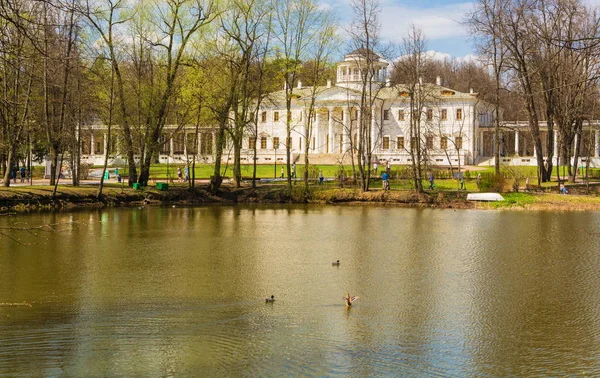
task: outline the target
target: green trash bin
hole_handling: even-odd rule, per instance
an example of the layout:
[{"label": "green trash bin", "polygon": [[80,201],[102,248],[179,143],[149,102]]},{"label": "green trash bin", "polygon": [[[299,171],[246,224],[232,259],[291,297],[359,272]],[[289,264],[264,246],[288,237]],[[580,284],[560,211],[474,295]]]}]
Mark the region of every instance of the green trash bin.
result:
[{"label": "green trash bin", "polygon": [[158,190],[164,191],[168,190],[168,183],[162,182],[157,182],[156,186]]},{"label": "green trash bin", "polygon": [[141,189],[141,185],[138,183],[133,183],[133,189],[138,190],[140,190]]},{"label": "green trash bin", "polygon": [[104,176],[104,180],[108,180],[109,178],[109,172],[107,171],[105,171]]}]

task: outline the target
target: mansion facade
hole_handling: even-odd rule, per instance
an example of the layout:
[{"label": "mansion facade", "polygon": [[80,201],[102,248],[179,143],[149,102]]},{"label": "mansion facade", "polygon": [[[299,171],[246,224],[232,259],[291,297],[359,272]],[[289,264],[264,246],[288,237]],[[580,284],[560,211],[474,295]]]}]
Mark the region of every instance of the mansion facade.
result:
[{"label": "mansion facade", "polygon": [[[479,99],[475,92],[464,93],[442,86],[441,79],[437,78],[436,83],[420,83],[411,89],[403,84],[391,85],[387,77],[388,63],[377,56],[373,71],[374,80],[372,93],[374,104],[371,138],[375,160],[405,165],[411,164],[410,146],[415,142],[410,136],[411,117],[420,117],[422,146],[429,164],[439,166],[492,165],[495,145],[494,123],[496,115],[492,105]],[[349,54],[337,65],[336,82],[319,88],[305,87],[299,82],[293,91],[291,130],[291,138],[287,139],[286,124],[285,89],[272,93],[264,100],[258,115],[258,135],[245,136],[242,149],[242,163],[250,163],[257,147],[257,164],[268,164],[285,162],[286,143],[290,145],[293,161],[299,160],[308,142],[311,163],[332,164],[349,161],[358,143],[357,124],[361,94],[362,73],[361,66],[365,51],[360,49]],[[159,163],[183,164],[194,154],[198,162],[213,162],[216,130],[203,126],[197,136],[194,127],[186,127],[177,131],[167,126],[164,131],[162,149],[159,156]],[[500,152],[502,164],[519,165],[536,165],[536,153],[526,123],[503,124]],[[83,161],[93,164],[101,164],[106,147],[106,138],[101,125],[89,128],[88,136],[84,136]],[[600,166],[599,124],[595,122],[584,146],[588,150],[581,155],[591,157],[591,166]],[[307,140],[305,127],[312,93],[316,94],[311,136]],[[123,158],[117,146],[111,153],[109,164],[123,165]],[[410,106],[416,90],[422,100],[418,110]],[[222,160],[234,159],[228,154],[230,148],[226,147]]]}]

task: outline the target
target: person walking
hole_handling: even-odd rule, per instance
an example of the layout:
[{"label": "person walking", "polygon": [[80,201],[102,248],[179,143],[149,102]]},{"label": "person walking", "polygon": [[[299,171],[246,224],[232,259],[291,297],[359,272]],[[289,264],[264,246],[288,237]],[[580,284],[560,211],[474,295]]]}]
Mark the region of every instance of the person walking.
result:
[{"label": "person walking", "polygon": [[25,182],[26,173],[26,169],[25,166],[22,166],[20,170],[20,175],[21,177],[20,182],[23,183]]},{"label": "person walking", "polygon": [[482,174],[478,173],[477,178],[477,187],[480,191],[481,187],[481,175]]},{"label": "person walking", "polygon": [[464,177],[461,173],[460,180],[460,190],[466,190],[465,181],[464,182]]},{"label": "person walking", "polygon": [[284,169],[282,166],[281,171],[281,173],[280,178],[283,179],[284,177]]},{"label": "person walking", "polygon": [[434,176],[433,172],[429,172],[429,180],[430,186],[429,184],[429,189],[432,190],[434,189]]},{"label": "person walking", "polygon": [[178,181],[181,182],[183,181],[182,176],[182,172],[180,167],[178,167],[177,170]]},{"label": "person walking", "polygon": [[319,171],[319,185],[322,185],[324,180],[323,174],[322,171],[323,170]]},{"label": "person walking", "polygon": [[188,182],[190,180],[189,169],[189,168],[187,165],[184,170],[185,176],[185,180],[183,181]]},{"label": "person walking", "polygon": [[377,175],[378,168],[378,164],[375,162],[373,165],[373,167],[375,175]]}]

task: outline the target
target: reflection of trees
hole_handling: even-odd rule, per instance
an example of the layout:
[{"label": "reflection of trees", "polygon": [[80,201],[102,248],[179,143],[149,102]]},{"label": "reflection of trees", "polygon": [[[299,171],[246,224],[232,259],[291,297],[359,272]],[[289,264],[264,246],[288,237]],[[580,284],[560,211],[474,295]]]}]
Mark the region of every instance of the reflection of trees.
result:
[{"label": "reflection of trees", "polygon": [[[36,226],[20,226],[18,223],[11,226],[0,226],[0,238],[4,237],[22,245],[31,246],[47,239],[47,234],[51,234],[69,231],[73,230],[73,225],[78,223],[76,222],[62,222],[60,223],[55,223]],[[23,240],[34,240],[37,242],[27,242]]]}]

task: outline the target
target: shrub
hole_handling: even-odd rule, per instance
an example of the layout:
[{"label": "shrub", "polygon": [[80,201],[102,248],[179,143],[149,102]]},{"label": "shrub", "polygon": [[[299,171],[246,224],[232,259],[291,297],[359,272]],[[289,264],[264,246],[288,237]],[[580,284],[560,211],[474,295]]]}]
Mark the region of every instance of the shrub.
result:
[{"label": "shrub", "polygon": [[493,173],[483,173],[481,177],[480,191],[485,192],[502,192],[504,187],[506,183],[506,179],[503,174],[496,175]]}]

